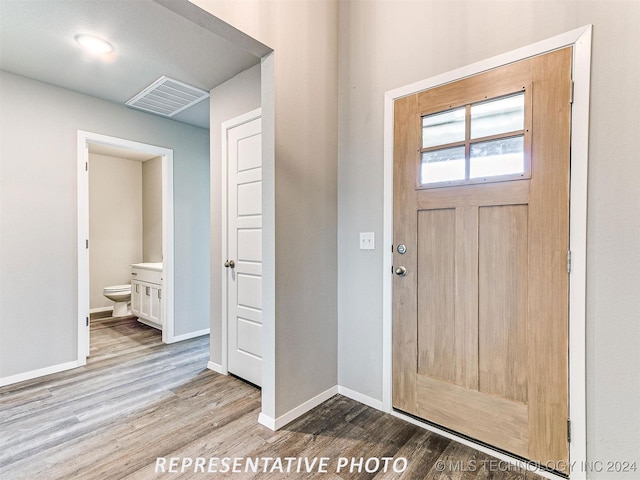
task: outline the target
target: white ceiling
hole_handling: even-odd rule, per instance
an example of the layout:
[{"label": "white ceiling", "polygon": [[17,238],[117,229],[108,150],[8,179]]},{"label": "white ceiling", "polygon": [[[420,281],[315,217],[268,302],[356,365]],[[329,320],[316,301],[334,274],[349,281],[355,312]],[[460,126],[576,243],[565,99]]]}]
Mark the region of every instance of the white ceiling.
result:
[{"label": "white ceiling", "polygon": [[[202,89],[209,90],[244,70],[258,63],[260,59],[151,0],[0,0],[0,69],[122,104],[163,75],[171,77]],[[115,47],[115,51],[104,58],[97,58],[85,53],[73,39],[78,33],[90,33],[106,39]],[[205,128],[209,128],[209,101],[205,100],[171,118]]]}]

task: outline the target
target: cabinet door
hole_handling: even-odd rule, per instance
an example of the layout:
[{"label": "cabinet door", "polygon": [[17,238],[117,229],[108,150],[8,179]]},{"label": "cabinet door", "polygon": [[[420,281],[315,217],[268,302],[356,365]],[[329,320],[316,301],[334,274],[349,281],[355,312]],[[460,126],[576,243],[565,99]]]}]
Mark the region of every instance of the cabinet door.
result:
[{"label": "cabinet door", "polygon": [[151,295],[151,291],[152,287],[147,284],[141,284],[140,287],[141,293],[140,316],[145,319],[150,319]]},{"label": "cabinet door", "polygon": [[132,287],[131,304],[131,310],[133,315],[138,316],[140,315],[141,302],[141,298],[143,289],[143,286],[139,282],[133,281],[131,283]]},{"label": "cabinet door", "polygon": [[161,289],[159,285],[150,285],[150,294],[149,301],[150,299],[149,312],[149,320],[160,325],[162,324],[161,319]]}]

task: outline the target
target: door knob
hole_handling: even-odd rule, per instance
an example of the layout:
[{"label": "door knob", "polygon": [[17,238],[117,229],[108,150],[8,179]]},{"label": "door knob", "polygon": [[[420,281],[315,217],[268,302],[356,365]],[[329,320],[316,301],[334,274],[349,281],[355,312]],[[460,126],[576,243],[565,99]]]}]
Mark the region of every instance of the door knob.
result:
[{"label": "door knob", "polygon": [[235,262],[233,260],[229,260],[225,262],[224,265],[227,268],[232,268],[232,270],[235,266]]},{"label": "door knob", "polygon": [[400,266],[395,269],[395,274],[399,276],[404,276],[407,274],[407,270],[406,267],[402,266]]}]

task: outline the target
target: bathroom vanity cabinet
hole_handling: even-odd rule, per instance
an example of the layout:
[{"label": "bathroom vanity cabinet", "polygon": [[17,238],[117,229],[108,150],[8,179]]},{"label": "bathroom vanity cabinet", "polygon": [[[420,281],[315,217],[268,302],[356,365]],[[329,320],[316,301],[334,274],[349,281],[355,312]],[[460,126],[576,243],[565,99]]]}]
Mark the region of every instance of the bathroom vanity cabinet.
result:
[{"label": "bathroom vanity cabinet", "polygon": [[163,281],[162,272],[162,264],[154,263],[131,264],[131,310],[133,315],[137,316],[140,322],[161,330],[163,326],[162,321],[162,285]]}]

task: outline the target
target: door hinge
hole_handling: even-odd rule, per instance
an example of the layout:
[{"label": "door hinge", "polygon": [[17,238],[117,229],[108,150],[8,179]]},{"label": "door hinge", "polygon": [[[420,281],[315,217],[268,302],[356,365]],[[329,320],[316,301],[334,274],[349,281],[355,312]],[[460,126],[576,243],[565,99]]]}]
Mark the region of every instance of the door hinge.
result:
[{"label": "door hinge", "polygon": [[569,418],[567,421],[567,439],[568,443],[571,443],[571,421]]},{"label": "door hinge", "polygon": [[570,94],[569,103],[572,104],[573,104],[574,100],[574,89],[575,85],[574,81],[571,81],[570,88]]},{"label": "door hinge", "polygon": [[90,240],[86,239],[86,249],[90,248],[89,247],[89,241]]},{"label": "door hinge", "polygon": [[89,324],[89,317],[86,317],[86,325],[88,328]]},{"label": "door hinge", "polygon": [[566,265],[567,273],[571,273],[571,250],[568,250],[567,252]]},{"label": "door hinge", "polygon": [[85,162],[85,171],[88,171],[88,162]]}]

